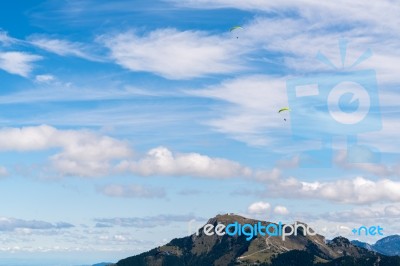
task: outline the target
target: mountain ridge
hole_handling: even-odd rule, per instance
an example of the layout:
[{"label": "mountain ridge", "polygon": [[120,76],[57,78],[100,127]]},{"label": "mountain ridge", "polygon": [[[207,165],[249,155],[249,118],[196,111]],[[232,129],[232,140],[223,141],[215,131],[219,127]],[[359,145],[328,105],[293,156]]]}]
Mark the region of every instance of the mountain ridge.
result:
[{"label": "mountain ridge", "polygon": [[[288,235],[285,239],[277,236],[255,234],[250,240],[246,240],[252,231],[256,231],[256,226],[250,230],[251,225],[257,225],[263,228],[277,228],[280,224],[284,229],[286,225],[252,219],[233,214],[225,214],[210,218],[207,223],[192,235],[181,238],[175,238],[165,245],[153,249],[143,253],[120,260],[114,265],[119,266],[187,266],[204,265],[227,266],[237,265],[284,266],[305,266],[310,265],[331,266],[335,265],[348,266],[395,266],[400,265],[400,257],[389,257],[355,245],[344,237],[337,237],[330,241],[326,241],[325,237],[319,234],[307,235],[308,226],[304,223],[299,222],[297,227],[290,225],[295,229],[292,235]],[[230,231],[228,236],[228,227],[225,235],[212,234],[212,228],[217,231],[217,227],[220,223],[226,227],[236,223],[235,230],[241,225],[242,235],[239,231]],[[242,228],[246,227],[247,231]],[[234,232],[238,234],[230,234]]]},{"label": "mountain ridge", "polygon": [[390,235],[379,240],[374,244],[370,244],[356,240],[353,240],[352,243],[360,247],[366,248],[384,255],[391,256],[399,256],[400,254],[400,235]]}]

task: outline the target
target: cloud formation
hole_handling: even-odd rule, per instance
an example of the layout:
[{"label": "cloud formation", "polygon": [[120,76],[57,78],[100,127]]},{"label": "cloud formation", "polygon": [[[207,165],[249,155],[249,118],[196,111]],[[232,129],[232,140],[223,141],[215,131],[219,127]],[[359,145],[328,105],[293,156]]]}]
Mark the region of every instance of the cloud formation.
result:
[{"label": "cloud formation", "polygon": [[367,223],[380,223],[386,220],[391,220],[394,224],[400,217],[400,207],[398,204],[394,204],[384,205],[379,204],[374,206],[366,207],[355,208],[348,210],[334,211],[321,214],[321,218],[326,219],[333,222],[348,222]]},{"label": "cloud formation", "polygon": [[[253,170],[237,162],[222,158],[216,158],[196,153],[175,153],[164,147],[159,147],[149,150],[144,156],[133,159],[133,151],[128,143],[108,136],[103,136],[87,130],[62,130],[46,125],[29,127],[15,128],[0,128],[0,151],[17,151],[24,152],[48,150],[54,148],[60,148],[60,150],[48,158],[52,167],[59,175],[68,176],[95,177],[118,173],[128,173],[140,176],[186,176],[223,179],[228,178],[253,178]],[[100,191],[109,196],[132,197],[163,197],[165,192],[155,189],[151,189],[136,185],[123,187],[115,184],[103,187]],[[264,180],[270,175],[273,177],[280,173],[256,172],[257,179]]]},{"label": "cloud formation", "polygon": [[37,55],[29,54],[31,53],[21,52],[11,51],[9,52],[0,52],[0,69],[1,69],[11,74],[15,74],[24,77],[28,77],[31,72],[34,68],[33,63],[43,58]]},{"label": "cloud formation", "polygon": [[278,109],[288,105],[286,93],[286,84],[284,79],[262,75],[250,75],[228,80],[226,80],[217,85],[210,86],[206,88],[197,90],[187,90],[186,93],[194,96],[213,99],[228,103],[228,105],[223,104],[219,106],[217,114],[219,116],[206,122],[218,132],[226,134],[232,138],[256,146],[267,146],[276,140],[276,134],[283,136],[287,135],[289,127],[284,128],[286,132],[282,132],[285,117],[276,113]]},{"label": "cloud formation", "polygon": [[288,209],[284,206],[278,205],[276,206],[275,206],[273,211],[275,214],[285,216],[283,215],[288,215],[289,213]]},{"label": "cloud formation", "polygon": [[293,177],[280,180],[274,184],[270,185],[268,189],[269,193],[286,197],[310,198],[327,200],[334,202],[350,204],[370,204],[376,202],[396,202],[400,200],[400,182],[388,179],[370,180],[360,176],[352,179],[340,179],[333,181],[320,181],[310,182],[300,181]]},{"label": "cloud formation", "polygon": [[90,54],[88,50],[90,49],[85,45],[81,43],[68,41],[68,40],[57,39],[39,35],[29,36],[29,41],[31,44],[49,52],[62,56],[72,56],[81,58],[92,61],[99,61],[99,58]]},{"label": "cloud formation", "polygon": [[209,35],[204,32],[196,31],[179,31],[175,29],[166,28],[168,29],[158,29],[143,35],[133,32],[126,32],[111,36],[105,35],[98,39],[105,44],[104,45],[110,49],[110,56],[115,62],[123,67],[133,71],[142,71],[151,72],[169,79],[186,79],[199,77],[212,74],[230,73],[238,70],[242,68],[234,55],[240,54],[240,49],[232,44],[229,40],[215,36]]},{"label": "cloud formation", "polygon": [[59,130],[53,127],[45,125],[40,126],[16,128],[4,128],[0,129],[0,151],[31,151],[44,150],[52,148],[61,148],[60,152],[53,155],[50,158],[52,165],[57,171],[63,175],[94,176],[100,176],[108,174],[113,160],[125,158],[131,156],[132,152],[127,143],[117,140],[107,136],[100,136],[89,131],[81,130]]},{"label": "cloud formation", "polygon": [[16,42],[18,42],[19,41],[15,39],[11,37],[10,37],[8,33],[0,29],[0,44],[4,46],[8,46]]},{"label": "cloud formation", "polygon": [[396,4],[389,0],[384,0],[377,4],[374,2],[366,2],[361,0],[357,0],[350,2],[343,0],[335,2],[326,1],[322,2],[317,0],[305,0],[295,1],[291,0],[277,1],[264,1],[252,0],[243,2],[238,0],[181,0],[167,0],[178,6],[203,9],[218,8],[233,8],[251,11],[256,11],[277,12],[290,9],[294,10],[302,16],[312,20],[320,19],[320,23],[316,25],[329,22],[344,23],[359,22],[380,28],[386,28],[387,31],[393,30],[394,25],[400,20],[396,14],[400,8]]},{"label": "cloud formation", "polygon": [[340,150],[342,151],[338,151],[334,159],[334,161],[339,167],[350,170],[354,169],[363,171],[364,172],[377,176],[381,177],[398,176],[400,173],[397,168],[399,166],[395,165],[391,167],[381,163],[353,163],[349,162],[348,158],[348,154],[346,151]]},{"label": "cloud formation", "polygon": [[47,74],[44,74],[40,75],[36,75],[35,80],[36,82],[41,83],[48,83],[54,81],[56,79],[53,75]]},{"label": "cloud formation", "polygon": [[248,208],[248,213],[253,214],[265,214],[270,210],[271,206],[268,202],[258,201],[260,202],[255,202],[251,204]]},{"label": "cloud formation", "polygon": [[143,176],[164,175],[169,176],[188,176],[212,178],[223,178],[242,177],[251,176],[252,170],[236,162],[220,158],[214,158],[196,153],[174,153],[164,147],[158,147],[148,151],[146,155],[141,159],[137,161],[122,161],[117,167],[118,170],[131,172]]},{"label": "cloud formation", "polygon": [[127,217],[105,218],[98,218],[94,220],[97,224],[97,226],[104,227],[105,225],[108,226],[134,227],[139,228],[151,228],[161,226],[165,226],[177,222],[188,222],[194,219],[199,220],[205,220],[204,218],[200,218],[193,215],[156,215],[158,216],[140,217]]},{"label": "cloud formation", "polygon": [[37,220],[28,220],[18,219],[14,218],[0,217],[0,231],[12,231],[18,229],[42,230],[55,229],[66,229],[74,227],[74,225],[65,222],[53,223]]}]

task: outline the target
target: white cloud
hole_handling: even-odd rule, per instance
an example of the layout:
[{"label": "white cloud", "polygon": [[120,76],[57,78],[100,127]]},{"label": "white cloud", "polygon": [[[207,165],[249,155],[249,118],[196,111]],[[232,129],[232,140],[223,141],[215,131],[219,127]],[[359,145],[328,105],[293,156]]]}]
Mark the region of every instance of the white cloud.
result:
[{"label": "white cloud", "polygon": [[[221,100],[231,104],[231,106],[222,106],[218,111],[219,116],[206,122],[219,132],[224,133],[233,138],[251,145],[269,145],[278,140],[283,134],[270,134],[280,127],[278,121],[272,119],[275,109],[287,105],[286,82],[289,78],[308,76],[322,71],[335,74],[338,70],[328,67],[316,59],[316,54],[320,51],[328,57],[340,70],[341,66],[341,59],[337,40],[346,37],[348,41],[348,48],[344,65],[348,69],[366,49],[371,49],[373,53],[372,57],[365,61],[353,70],[371,69],[376,71],[379,86],[380,102],[383,124],[383,130],[358,134],[360,142],[379,149],[384,152],[397,152],[400,143],[392,140],[396,138],[397,117],[393,115],[398,97],[392,85],[398,83],[398,75],[400,63],[400,40],[398,36],[393,34],[392,27],[400,22],[398,17],[393,10],[400,9],[397,5],[390,9],[393,3],[386,1],[378,5],[374,4],[362,5],[350,3],[342,3],[351,10],[330,4],[311,1],[303,1],[304,6],[295,1],[273,2],[263,3],[259,1],[247,3],[217,1],[205,6],[196,4],[209,2],[207,1],[194,1],[189,3],[200,8],[218,6],[233,6],[252,9],[263,6],[265,10],[294,8],[299,11],[299,16],[268,17],[259,16],[245,25],[244,37],[246,44],[243,48],[244,53],[250,52],[250,47],[258,51],[270,62],[280,63],[283,70],[287,69],[292,76],[283,73],[281,78],[264,76],[258,79],[263,82],[257,82],[255,78],[240,77],[235,80],[224,81],[220,84],[188,93],[193,95]],[[384,10],[390,8],[389,22],[385,19],[378,19],[386,12],[380,13],[375,10]],[[346,18],[350,22],[341,27],[339,20],[331,14]],[[334,128],[317,128],[313,132],[325,130],[340,135]],[[327,113],[315,111],[314,116],[329,119]],[[368,12],[360,12],[356,9],[367,10],[369,5],[376,6],[372,14]],[[275,107],[275,99],[280,107]],[[266,52],[265,56],[262,51]],[[289,129],[290,125],[285,128]]]},{"label": "white cloud", "polygon": [[137,198],[160,198],[165,197],[165,192],[164,190],[160,188],[146,187],[139,185],[123,185],[111,184],[100,188],[97,190],[99,191],[105,195],[112,197],[116,197]]},{"label": "white cloud", "polygon": [[176,5],[202,9],[223,8],[234,8],[253,11],[280,11],[290,9],[295,10],[304,16],[310,19],[319,19],[322,21],[333,21],[337,20],[345,22],[354,21],[361,21],[373,24],[381,27],[385,27],[389,30],[393,30],[397,22],[400,20],[397,15],[400,8],[395,2],[389,0],[385,0],[378,2],[366,2],[361,0],[349,1],[343,0],[335,1],[301,0],[266,1],[254,0],[244,1],[236,0],[168,0]]},{"label": "white cloud", "polygon": [[160,215],[144,217],[126,217],[104,218],[97,218],[93,220],[101,227],[105,225],[112,227],[113,226],[131,227],[144,228],[150,228],[169,225],[169,224],[174,223],[184,222],[186,223],[194,219],[197,220],[205,220],[204,218],[195,216],[190,214],[188,215],[164,215],[160,214]]},{"label": "white cloud", "polygon": [[399,216],[389,216],[384,210],[386,206],[373,206],[373,207],[332,212],[321,214],[319,218],[309,223],[318,233],[324,235],[329,239],[341,235],[349,238],[361,240],[369,243],[377,241],[380,238],[375,238],[370,235],[364,235],[356,236],[350,231],[355,228],[357,229],[362,226],[379,226],[382,228],[384,236],[398,234],[400,218]]},{"label": "white cloud", "polygon": [[370,207],[356,208],[350,210],[332,211],[334,212],[323,213],[320,217],[331,221],[346,222],[360,222],[365,224],[370,222],[371,224],[380,222],[381,223],[386,220],[396,219],[400,218],[400,207],[398,204],[394,205],[387,205],[377,204],[379,205],[374,205]]},{"label": "white cloud", "polygon": [[271,206],[269,203],[261,201],[257,202],[255,202],[251,204],[248,208],[248,213],[253,214],[265,214],[270,210]]},{"label": "white cloud", "polygon": [[248,1],[244,2],[223,0],[219,1],[200,0],[196,1],[175,1],[177,5],[189,6],[199,8],[211,8],[230,7],[248,10],[261,10],[282,13],[286,11],[296,12],[296,16],[283,16],[273,17],[260,15],[255,19],[244,25],[245,31],[245,39],[249,43],[245,46],[257,49],[261,48],[271,53],[277,52],[284,62],[282,68],[289,68],[302,74],[329,69],[334,71],[334,69],[326,67],[315,59],[316,52],[321,51],[337,66],[341,69],[341,62],[337,44],[337,39],[346,38],[349,42],[349,49],[346,54],[345,67],[349,68],[361,53],[368,49],[373,50],[373,57],[362,63],[361,68],[376,70],[378,80],[380,85],[388,83],[398,83],[397,73],[399,72],[400,53],[399,36],[393,33],[400,22],[398,15],[400,7],[392,1],[388,0],[366,3],[360,0],[350,2],[343,0],[338,2],[309,0],[299,1],[286,0],[282,1]]},{"label": "white cloud", "polygon": [[288,209],[284,206],[278,205],[279,206],[275,206],[273,212],[278,215],[288,215],[289,213]]},{"label": "white cloud", "polygon": [[0,30],[0,42],[2,45],[7,46],[16,42],[17,42],[17,40],[9,36],[7,32]]},{"label": "white cloud", "polygon": [[151,150],[141,159],[137,161],[124,161],[119,164],[117,168],[121,171],[128,171],[139,175],[148,176],[156,175],[179,176],[189,176],[215,178],[224,178],[250,176],[252,171],[248,168],[243,166],[236,162],[220,158],[213,158],[196,153],[173,153],[165,147],[158,147]]},{"label": "white cloud", "polygon": [[268,181],[273,181],[278,180],[281,176],[281,170],[278,168],[273,168],[271,171],[261,170],[256,171],[254,174],[254,178],[255,180],[263,182]]},{"label": "white cloud", "polygon": [[194,90],[186,91],[189,95],[225,101],[231,105],[220,105],[220,109],[216,113],[220,115],[207,123],[219,132],[224,133],[237,140],[243,141],[251,145],[267,145],[276,140],[276,136],[287,136],[290,129],[290,122],[285,123],[284,118],[289,118],[284,114],[278,114],[277,110],[288,105],[286,93],[286,81],[283,79],[271,77],[263,75],[252,75],[224,81],[221,84],[212,86],[201,90]]},{"label": "white cloud", "polygon": [[11,231],[19,229],[25,229],[36,230],[40,229],[44,230],[53,229],[62,229],[74,227],[74,225],[68,223],[62,222],[53,224],[48,222],[37,220],[27,220],[5,217],[0,217],[0,231]]},{"label": "white cloud", "polygon": [[[284,149],[289,145],[281,145],[283,140],[292,140],[292,124],[295,120],[290,121],[291,114],[277,114],[277,110],[284,106],[288,106],[288,96],[286,90],[286,82],[290,77],[279,78],[262,75],[255,76],[243,76],[235,79],[223,81],[219,84],[200,89],[185,91],[190,95],[218,100],[228,104],[219,104],[216,108],[215,116],[204,122],[219,132],[225,134],[232,138],[246,143],[250,145],[260,146],[279,147],[278,151]],[[371,132],[357,134],[359,145],[365,145],[378,149],[382,152],[397,152],[400,144],[396,139],[397,125],[397,116],[394,116],[395,105],[397,97],[396,93],[383,87],[380,91],[385,95],[380,97],[383,129]],[[316,141],[324,132],[337,136],[344,135],[338,129],[327,127],[311,128],[305,120],[304,129],[310,128],[303,133],[310,136],[304,136]],[[312,117],[319,121],[332,121],[328,112],[314,110]],[[302,150],[311,148],[307,144],[299,145],[298,141],[292,149]],[[310,50],[309,57],[313,59],[312,68],[317,65],[314,60],[314,56]],[[332,47],[331,44],[321,45],[321,47]],[[301,113],[303,107],[299,107],[297,111]],[[383,169],[374,169],[379,172]],[[364,166],[372,168],[377,166]],[[338,56],[338,51],[333,52]]]},{"label": "white cloud", "polygon": [[393,175],[399,175],[400,173],[396,171],[396,169],[392,167],[390,167],[381,163],[363,163],[361,162],[353,163],[349,160],[348,156],[348,152],[341,150],[336,155],[334,159],[335,163],[341,167],[345,169],[357,169],[377,176],[382,177],[387,177]]},{"label": "white cloud", "polygon": [[[19,151],[23,152],[45,150],[53,148],[62,149],[49,157],[52,168],[58,174],[70,176],[80,176],[85,177],[102,176],[114,173],[132,173],[142,176],[162,175],[167,176],[186,176],[210,178],[233,178],[237,177],[261,180],[268,178],[276,178],[279,174],[276,169],[271,172],[260,171],[253,174],[253,170],[236,162],[221,158],[215,158],[197,153],[174,153],[164,147],[158,147],[150,150],[143,156],[135,160],[131,157],[133,153],[128,143],[106,136],[99,135],[87,130],[61,130],[45,125],[38,126],[17,128],[0,128],[0,151]],[[111,196],[132,197],[136,196],[141,197],[162,196],[164,192],[137,186],[125,187],[114,185],[103,190],[103,193]]]},{"label": "white cloud", "polygon": [[33,46],[34,45],[42,49],[61,56],[73,56],[93,61],[100,61],[97,57],[92,55],[88,52],[89,48],[84,45],[83,43],[73,42],[66,40],[57,39],[53,39],[43,36],[36,35],[38,36],[30,36],[29,40]]},{"label": "white cloud", "polygon": [[[153,96],[155,97],[160,95],[160,94],[148,92],[147,95],[145,90],[139,88],[129,87],[121,89],[112,88],[105,86],[100,88],[86,87],[80,87],[68,82],[67,83],[60,81],[53,75],[46,74],[44,75],[37,75],[34,80],[39,83],[49,83],[53,86],[45,86],[41,88],[29,89],[10,94],[0,96],[0,104],[10,104],[47,102],[86,101],[111,100],[122,100],[136,98],[140,96],[148,97]],[[106,111],[103,109],[100,111],[102,116],[111,110]],[[68,111],[68,115],[74,116],[76,121],[76,115]],[[116,115],[111,115],[114,120]],[[126,108],[125,113],[129,111]],[[110,108],[113,110],[116,108]]]},{"label": "white cloud", "polygon": [[20,52],[0,52],[0,69],[2,69],[7,72],[25,77],[29,75],[33,68],[33,62],[40,60],[41,58],[40,56],[34,55],[28,53]]},{"label": "white cloud", "polygon": [[385,214],[380,211],[374,210],[370,208],[363,208],[361,209],[355,209],[348,211],[342,211],[331,213],[328,215],[326,215],[326,217],[333,221],[353,221],[367,219],[383,217],[381,216]]},{"label": "white cloud", "polygon": [[269,193],[289,197],[321,199],[342,203],[353,204],[368,204],[376,202],[396,202],[400,200],[400,182],[387,179],[380,179],[376,181],[367,179],[362,177],[357,177],[353,179],[340,179],[335,181],[319,182],[321,181],[311,182],[302,182],[294,178],[290,178],[281,180],[273,185],[269,185]]},{"label": "white cloud", "polygon": [[230,39],[209,35],[204,32],[194,31],[178,31],[174,29],[159,29],[142,36],[133,32],[122,33],[112,36],[102,36],[99,40],[103,42],[110,50],[111,56],[117,63],[126,68],[133,71],[145,71],[154,73],[170,79],[185,79],[203,76],[210,74],[228,73],[242,69],[241,64],[237,61],[236,56],[241,53],[239,47],[234,45]]},{"label": "white cloud", "polygon": [[45,74],[41,75],[36,75],[35,80],[36,82],[43,83],[48,83],[55,80],[55,77],[52,75],[48,74]]},{"label": "white cloud", "polygon": [[87,132],[68,132],[62,135],[70,139],[66,141],[60,141],[64,149],[62,152],[52,156],[51,159],[54,166],[62,173],[68,175],[91,176],[101,176],[109,173],[111,166],[113,160],[126,158],[131,155],[131,150],[127,144],[118,140],[105,136],[96,136],[95,134]]},{"label": "white cloud", "polygon": [[126,158],[131,156],[132,151],[126,143],[107,136],[100,136],[88,131],[82,130],[59,130],[50,126],[42,125],[41,126],[17,128],[6,128],[0,129],[0,150],[5,151],[28,151],[43,150],[51,148],[61,148],[62,151],[50,157],[53,166],[63,175],[94,176],[106,175],[110,170],[112,161],[118,159]]},{"label": "white cloud", "polygon": [[44,125],[34,127],[12,128],[4,128],[0,129],[0,150],[5,151],[11,151],[15,150],[18,151],[41,150],[48,148],[53,146],[50,139],[57,133],[57,129]]}]

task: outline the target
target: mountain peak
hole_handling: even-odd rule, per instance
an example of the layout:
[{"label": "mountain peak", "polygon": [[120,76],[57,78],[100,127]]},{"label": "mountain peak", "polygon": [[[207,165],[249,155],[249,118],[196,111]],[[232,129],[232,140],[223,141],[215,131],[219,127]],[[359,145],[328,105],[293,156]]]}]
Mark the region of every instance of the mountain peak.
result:
[{"label": "mountain peak", "polygon": [[351,245],[350,241],[346,238],[341,236],[337,237],[335,237],[335,238],[331,240],[331,244],[333,244],[343,246],[347,246]]},{"label": "mountain peak", "polygon": [[400,241],[400,235],[390,235],[392,236],[388,236],[381,239],[377,241],[375,245],[383,243],[393,242],[397,242]]},{"label": "mountain peak", "polygon": [[[127,266],[133,265],[137,266],[188,265],[218,265],[222,266],[235,265],[275,265],[274,263],[282,260],[291,259],[298,260],[299,256],[306,260],[311,260],[310,264],[303,265],[314,265],[312,261],[327,262],[339,260],[342,258],[349,257],[357,259],[373,258],[377,260],[381,258],[376,253],[358,247],[354,245],[347,239],[343,237],[337,237],[327,244],[323,236],[316,234],[308,234],[303,230],[308,228],[307,223],[297,222],[292,226],[299,225],[295,234],[289,235],[284,238],[280,235],[262,234],[257,234],[250,238],[246,238],[247,235],[243,233],[232,236],[223,231],[224,234],[209,233],[201,230],[193,235],[181,238],[174,239],[165,245],[135,256],[124,259],[118,262],[116,266]],[[285,226],[284,224],[255,220],[231,213],[227,214],[221,214],[209,219],[207,223],[213,225],[222,224],[226,225],[231,224],[250,224],[264,227],[268,225],[277,226]],[[201,228],[205,229],[206,224]],[[249,227],[248,230],[254,230]]]},{"label": "mountain peak", "polygon": [[392,255],[400,255],[400,236],[398,235],[392,235],[383,238],[379,240],[373,245],[373,249],[378,252],[382,254],[394,256]]}]

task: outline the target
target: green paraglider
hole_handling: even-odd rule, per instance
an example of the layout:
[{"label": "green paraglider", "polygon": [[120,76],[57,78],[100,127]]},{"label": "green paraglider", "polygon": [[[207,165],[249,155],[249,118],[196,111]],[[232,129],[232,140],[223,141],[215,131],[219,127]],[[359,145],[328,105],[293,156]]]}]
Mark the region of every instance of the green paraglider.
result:
[{"label": "green paraglider", "polygon": [[[285,112],[289,112],[292,110],[288,107],[284,107],[282,108],[277,112],[280,113]],[[284,121],[286,121],[286,118],[284,118]]]},{"label": "green paraglider", "polygon": [[[230,32],[233,32],[239,29],[243,30],[243,27],[239,26],[234,26],[230,28]],[[236,36],[237,39],[240,37]]]},{"label": "green paraglider", "polygon": [[288,107],[283,107],[285,108],[282,108],[277,112],[280,113],[284,111],[290,111],[292,110]]},{"label": "green paraglider", "polygon": [[230,32],[231,32],[237,29],[244,29],[240,26],[234,26],[230,28]]}]

